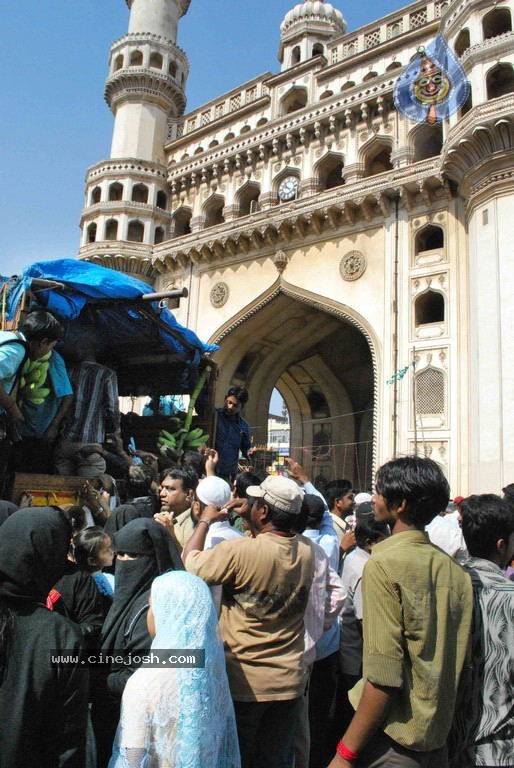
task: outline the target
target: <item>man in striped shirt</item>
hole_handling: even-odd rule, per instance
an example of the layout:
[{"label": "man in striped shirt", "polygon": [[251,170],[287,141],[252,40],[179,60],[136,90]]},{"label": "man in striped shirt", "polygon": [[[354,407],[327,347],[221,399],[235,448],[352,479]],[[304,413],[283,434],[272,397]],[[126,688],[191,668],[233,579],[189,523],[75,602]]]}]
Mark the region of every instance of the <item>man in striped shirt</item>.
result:
[{"label": "man in striped shirt", "polygon": [[514,677],[514,583],[505,576],[503,570],[514,555],[514,515],[507,502],[494,494],[472,495],[461,502],[462,530],[470,556],[463,566],[471,575],[474,593],[473,639],[472,651],[473,673],[462,696],[462,703],[456,715],[451,742],[455,754],[451,764],[456,768],[478,766],[511,768],[514,764],[514,703],[512,692]]},{"label": "man in striped shirt", "polygon": [[390,461],[378,470],[374,497],[375,519],[390,524],[392,536],[376,545],[363,571],[363,678],[348,695],[356,711],[329,768],[347,768],[355,764],[362,768],[380,768],[393,765],[399,768],[447,768],[446,743],[454,711],[458,686],[469,642],[472,614],[472,589],[470,577],[444,552],[430,543],[424,528],[449,502],[449,486],[438,465],[430,459],[412,456]]},{"label": "man in striped shirt", "polygon": [[55,464],[58,473],[62,475],[77,475],[88,478],[96,477],[106,471],[103,445],[108,434],[120,437],[120,419],[117,377],[114,371],[96,362],[94,349],[83,346],[81,350],[83,358],[79,365],[71,370],[70,376],[74,392],[74,398],[62,439],[55,452]]}]

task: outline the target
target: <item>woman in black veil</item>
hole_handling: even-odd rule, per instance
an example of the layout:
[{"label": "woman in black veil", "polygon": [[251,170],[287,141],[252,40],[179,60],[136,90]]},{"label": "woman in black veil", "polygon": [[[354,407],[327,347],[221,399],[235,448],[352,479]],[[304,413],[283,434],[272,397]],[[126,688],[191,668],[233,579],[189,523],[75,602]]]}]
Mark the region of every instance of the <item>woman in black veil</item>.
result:
[{"label": "woman in black veil", "polygon": [[101,655],[123,658],[123,663],[111,663],[103,666],[94,677],[93,694],[93,721],[97,744],[98,768],[104,768],[108,763],[112,750],[112,745],[119,718],[121,698],[127,680],[137,667],[131,657],[148,653],[151,643],[146,621],[150,590],[153,579],[169,570],[183,570],[183,565],[179,553],[171,537],[164,527],[152,519],[138,518],[128,523],[113,535],[114,548],[117,554],[115,569],[115,591],[112,605],[104,623],[101,642]]}]

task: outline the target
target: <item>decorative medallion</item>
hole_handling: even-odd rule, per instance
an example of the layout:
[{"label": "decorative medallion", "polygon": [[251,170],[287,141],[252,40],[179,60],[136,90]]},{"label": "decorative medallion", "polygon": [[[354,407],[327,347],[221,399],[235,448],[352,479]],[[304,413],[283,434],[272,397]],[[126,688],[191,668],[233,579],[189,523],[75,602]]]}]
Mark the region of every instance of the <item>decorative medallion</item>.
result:
[{"label": "decorative medallion", "polygon": [[212,305],[216,308],[221,308],[227,301],[229,297],[229,289],[228,285],[224,282],[217,282],[213,287],[210,292],[210,300]]},{"label": "decorative medallion", "polygon": [[353,281],[359,279],[365,272],[367,264],[364,255],[358,251],[349,251],[342,259],[340,263],[340,272],[343,279],[347,281]]},{"label": "decorative medallion", "polygon": [[273,261],[275,266],[280,275],[284,271],[288,263],[288,256],[284,251],[280,250],[274,254]]}]

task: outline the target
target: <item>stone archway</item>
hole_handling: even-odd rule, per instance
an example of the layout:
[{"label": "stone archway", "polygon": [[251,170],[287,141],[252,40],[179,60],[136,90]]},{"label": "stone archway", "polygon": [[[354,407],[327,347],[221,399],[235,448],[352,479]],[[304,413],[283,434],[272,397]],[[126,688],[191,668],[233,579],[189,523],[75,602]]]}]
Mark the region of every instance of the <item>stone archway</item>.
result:
[{"label": "stone archway", "polygon": [[229,321],[212,336],[211,342],[220,344],[220,350],[214,355],[220,371],[217,389],[219,405],[222,401],[224,393],[233,382],[248,387],[249,401],[245,410],[256,443],[266,443],[268,410],[272,391],[276,387],[284,399],[291,418],[291,454],[305,465],[313,478],[320,474],[328,480],[345,476],[361,489],[371,487],[377,441],[376,428],[376,364],[373,340],[361,319],[351,315],[347,308],[295,287],[279,278],[269,291]]}]

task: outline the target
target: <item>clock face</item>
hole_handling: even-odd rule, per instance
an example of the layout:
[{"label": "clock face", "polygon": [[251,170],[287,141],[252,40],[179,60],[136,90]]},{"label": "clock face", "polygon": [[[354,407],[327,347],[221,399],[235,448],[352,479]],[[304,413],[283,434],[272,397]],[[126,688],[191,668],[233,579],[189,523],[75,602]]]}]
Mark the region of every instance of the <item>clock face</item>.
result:
[{"label": "clock face", "polygon": [[283,179],[278,188],[278,195],[279,199],[283,201],[287,201],[292,199],[296,197],[299,189],[299,181],[297,177],[293,176],[290,176]]}]

